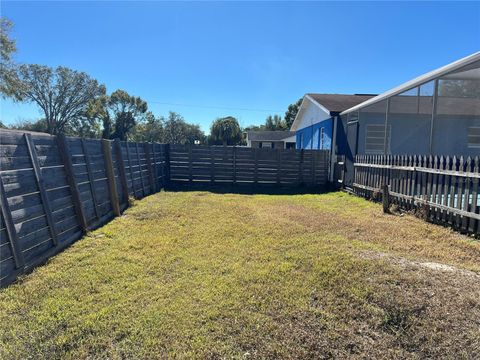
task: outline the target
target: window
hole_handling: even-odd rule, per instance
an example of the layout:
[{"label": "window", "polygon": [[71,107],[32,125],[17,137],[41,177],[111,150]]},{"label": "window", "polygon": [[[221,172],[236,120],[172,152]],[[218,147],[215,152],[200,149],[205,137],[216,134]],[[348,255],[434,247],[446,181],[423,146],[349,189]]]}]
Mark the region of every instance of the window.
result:
[{"label": "window", "polygon": [[299,135],[298,148],[301,149],[303,148],[304,144],[304,135],[302,131]]},{"label": "window", "polygon": [[324,149],[324,128],[323,126],[320,130],[319,143],[319,149]]},{"label": "window", "polygon": [[[365,154],[385,154],[385,124],[366,124],[365,143]],[[391,127],[388,125],[387,132],[387,150],[389,147],[389,143]]]},{"label": "window", "polygon": [[261,142],[260,145],[261,148],[273,148],[273,146],[272,142]]},{"label": "window", "polygon": [[468,128],[468,147],[471,148],[480,148],[480,126],[472,126]]}]

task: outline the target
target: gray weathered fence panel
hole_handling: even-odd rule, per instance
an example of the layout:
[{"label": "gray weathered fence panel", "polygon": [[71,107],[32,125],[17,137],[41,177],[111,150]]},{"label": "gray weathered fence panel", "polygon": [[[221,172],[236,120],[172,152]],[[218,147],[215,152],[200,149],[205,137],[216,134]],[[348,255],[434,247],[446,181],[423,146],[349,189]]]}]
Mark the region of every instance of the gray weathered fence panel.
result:
[{"label": "gray weathered fence panel", "polygon": [[[116,192],[116,197],[123,210],[128,204],[128,193],[133,193],[135,182],[130,177],[136,169],[138,180],[149,181],[150,175],[145,152],[133,153],[141,158],[137,165],[137,169],[127,155],[125,143],[121,143],[120,154],[118,145],[112,146],[114,142],[95,139],[86,139],[57,137],[46,134],[4,130],[0,130],[0,190],[1,194],[0,245],[0,285],[8,284],[20,274],[39,264],[80,238],[85,231],[94,229],[108,222],[114,215],[115,205],[110,194]],[[167,158],[166,145],[155,144],[151,167],[155,169],[153,181],[166,186]],[[150,192],[155,190],[155,185]]]},{"label": "gray weathered fence panel", "polygon": [[323,151],[280,149],[262,149],[220,146],[216,147],[181,145],[170,145],[170,176],[173,183],[245,184],[249,185],[304,186],[321,186],[326,184],[328,179],[328,151]]},{"label": "gray weathered fence panel", "polygon": [[[404,157],[378,156],[370,156],[358,155],[355,161],[355,181],[353,185],[354,191],[357,195],[369,198],[374,198],[376,193],[380,192],[383,185],[389,185],[389,194],[395,203],[408,210],[421,207],[425,209],[429,220],[435,222],[451,226],[462,232],[468,232],[476,235],[480,235],[480,198],[479,185],[480,173],[479,164],[480,160],[478,156],[474,158],[425,156]],[[379,169],[384,171],[380,182],[374,176]]]}]

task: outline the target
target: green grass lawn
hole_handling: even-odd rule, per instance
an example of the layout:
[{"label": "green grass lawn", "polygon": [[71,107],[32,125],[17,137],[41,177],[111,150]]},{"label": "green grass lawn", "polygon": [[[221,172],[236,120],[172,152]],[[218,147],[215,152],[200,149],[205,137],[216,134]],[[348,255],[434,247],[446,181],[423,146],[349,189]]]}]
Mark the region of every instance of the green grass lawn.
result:
[{"label": "green grass lawn", "polygon": [[163,192],[139,201],[121,217],[93,232],[16,283],[0,291],[0,359],[110,358],[315,358],[478,358],[480,349],[480,243],[410,216],[383,215],[380,205],[342,193],[315,195],[244,195],[201,192]]}]

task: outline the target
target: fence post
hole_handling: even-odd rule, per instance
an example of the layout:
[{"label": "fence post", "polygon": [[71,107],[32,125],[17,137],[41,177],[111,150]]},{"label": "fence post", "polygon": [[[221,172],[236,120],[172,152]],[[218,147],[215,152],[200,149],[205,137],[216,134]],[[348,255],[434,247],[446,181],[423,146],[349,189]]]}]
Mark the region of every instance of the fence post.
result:
[{"label": "fence post", "polygon": [[254,154],[254,185],[257,185],[258,183],[258,148],[253,148]]},{"label": "fence post", "polygon": [[113,212],[116,217],[121,215],[116,184],[114,172],[112,156],[110,144],[110,141],[106,139],[102,139],[102,147],[105,161],[106,171],[107,178],[109,187],[110,198]]},{"label": "fence post", "polygon": [[137,192],[135,188],[134,176],[133,173],[132,160],[130,152],[130,148],[128,140],[124,143],[126,144],[127,157],[129,165],[129,170],[131,181],[131,185],[133,193],[134,198],[138,198],[136,194]]},{"label": "fence post", "polygon": [[88,230],[88,226],[78,189],[78,185],[76,181],[70,156],[70,152],[68,146],[67,140],[64,134],[61,134],[56,136],[57,144],[63,162],[67,180],[72,195],[72,199],[77,215],[79,219],[80,226],[85,234]]},{"label": "fence post", "polygon": [[192,168],[193,164],[192,151],[192,146],[190,143],[188,146],[188,160],[189,178],[189,182],[192,183],[193,181],[193,172]]},{"label": "fence post", "polygon": [[21,251],[19,244],[18,237],[13,221],[10,208],[8,203],[8,199],[6,195],[4,187],[3,180],[0,175],[0,190],[1,194],[0,201],[0,206],[2,213],[9,240],[12,253],[14,260],[16,269],[23,267],[24,263],[23,253]]},{"label": "fence post", "polygon": [[318,152],[321,151],[325,151],[323,150],[319,150],[317,151],[313,151],[312,153],[311,170],[312,174],[313,186],[314,186],[318,185],[316,183],[316,163],[318,156]]},{"label": "fence post", "polygon": [[[473,178],[472,185],[472,196],[471,213],[478,213],[478,207],[479,183],[479,178]],[[475,219],[471,218],[469,222],[469,232],[480,232],[480,221]],[[479,158],[480,157],[476,156],[473,161],[473,171],[476,175],[480,173],[480,165]]]},{"label": "fence post", "polygon": [[276,149],[277,160],[277,164],[276,181],[277,185],[280,185],[280,180],[281,162],[281,153],[282,149]]},{"label": "fence post", "polygon": [[34,143],[30,134],[26,132],[24,135],[26,142],[35,177],[39,191],[47,222],[54,246],[58,246],[59,244],[55,227],[48,197],[44,186],[44,182],[37,155]]},{"label": "fence post", "polygon": [[236,164],[237,166],[236,161],[236,146],[233,146],[233,183],[236,184]]},{"label": "fence post", "polygon": [[155,193],[155,184],[152,170],[151,151],[150,144],[148,143],[144,143],[144,149],[146,157],[148,173],[149,177],[150,193]]},{"label": "fence post", "polygon": [[388,185],[383,185],[382,196],[382,200],[383,212],[385,213],[389,213],[390,202],[389,189]]},{"label": "fence post", "polygon": [[164,187],[170,185],[171,177],[171,171],[170,166],[171,168],[170,161],[170,155],[171,149],[170,144],[165,144],[165,168],[166,172],[165,177],[165,183]]},{"label": "fence post", "polygon": [[211,184],[214,184],[215,182],[215,156],[214,149],[211,145],[210,149],[209,154],[210,152],[210,180]]},{"label": "fence post", "polygon": [[142,169],[141,160],[140,156],[139,151],[138,143],[135,143],[137,158],[139,170],[140,178],[141,182],[142,190],[143,197],[146,196],[145,186],[143,177],[143,173]]},{"label": "fence post", "polygon": [[299,171],[299,184],[302,185],[303,185],[304,181],[303,170],[304,152],[304,149],[301,149],[300,154]]},{"label": "fence post", "polygon": [[127,206],[128,206],[129,193],[126,172],[125,164],[123,159],[120,138],[119,140],[118,138],[114,140],[114,146],[117,163],[119,174],[124,196],[124,201]]},{"label": "fence post", "polygon": [[160,157],[160,175],[161,181],[159,181],[159,186],[158,191],[159,191],[163,188],[165,188],[165,175],[166,159],[164,159],[165,153],[164,145],[156,143],[154,144],[159,146],[160,153],[159,151]]},{"label": "fence post", "polygon": [[151,146],[152,150],[152,154],[153,164],[152,163],[153,168],[154,186],[154,191],[155,193],[159,191],[158,171],[157,168],[156,148],[156,143],[152,141]]}]

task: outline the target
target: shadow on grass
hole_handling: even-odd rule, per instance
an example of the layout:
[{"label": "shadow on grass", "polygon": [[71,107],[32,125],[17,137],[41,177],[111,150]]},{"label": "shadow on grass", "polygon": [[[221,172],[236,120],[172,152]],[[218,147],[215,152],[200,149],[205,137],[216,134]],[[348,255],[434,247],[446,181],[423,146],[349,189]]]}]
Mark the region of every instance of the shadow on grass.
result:
[{"label": "shadow on grass", "polygon": [[166,187],[167,191],[176,192],[205,191],[220,194],[242,194],[251,195],[255,194],[272,195],[286,195],[309,194],[320,194],[338,190],[331,185],[313,186],[295,186],[271,184],[252,184],[240,183],[234,184],[230,183],[226,184],[218,183],[214,184],[208,183],[202,183],[196,182],[192,183],[186,182],[173,182]]}]

